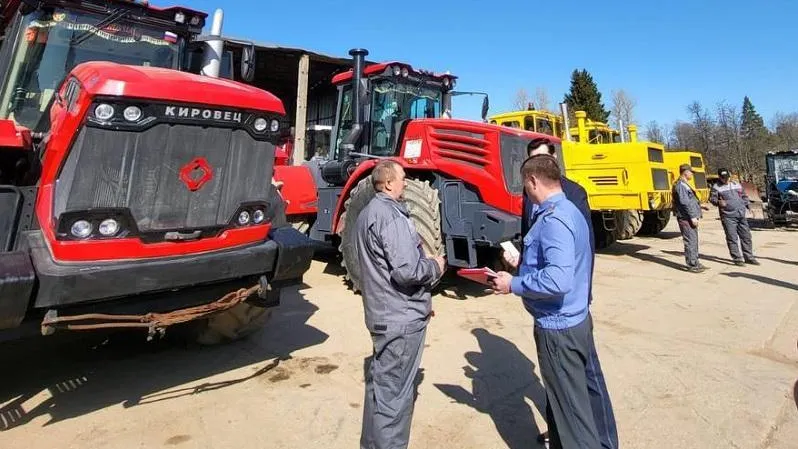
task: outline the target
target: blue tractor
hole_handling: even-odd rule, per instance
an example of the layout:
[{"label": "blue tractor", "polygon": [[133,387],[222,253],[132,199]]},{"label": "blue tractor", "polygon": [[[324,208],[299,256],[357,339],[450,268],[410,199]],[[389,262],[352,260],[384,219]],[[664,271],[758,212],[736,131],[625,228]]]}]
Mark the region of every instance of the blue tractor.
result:
[{"label": "blue tractor", "polygon": [[766,180],[767,208],[769,220],[776,226],[784,226],[798,219],[798,148],[789,151],[771,152],[766,155]]}]

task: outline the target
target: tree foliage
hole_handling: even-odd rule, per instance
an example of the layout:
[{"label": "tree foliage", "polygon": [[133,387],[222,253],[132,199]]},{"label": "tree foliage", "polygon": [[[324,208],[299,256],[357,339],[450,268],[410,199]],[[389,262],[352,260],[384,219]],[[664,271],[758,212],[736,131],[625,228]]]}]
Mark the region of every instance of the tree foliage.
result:
[{"label": "tree foliage", "polygon": [[586,112],[588,118],[595,121],[607,122],[610,114],[606,109],[601,99],[602,95],[599,91],[597,86],[591,75],[584,69],[580,70],[574,70],[571,77],[571,83],[569,92],[564,97],[564,101],[568,106],[571,111],[581,110]]}]

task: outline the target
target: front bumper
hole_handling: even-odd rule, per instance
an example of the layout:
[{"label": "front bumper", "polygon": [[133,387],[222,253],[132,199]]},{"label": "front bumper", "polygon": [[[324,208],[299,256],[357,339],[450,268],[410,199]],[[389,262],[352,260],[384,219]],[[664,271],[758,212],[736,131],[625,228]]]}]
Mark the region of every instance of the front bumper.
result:
[{"label": "front bumper", "polygon": [[[304,273],[309,269],[314,247],[308,238],[289,227],[272,230],[269,240],[257,244],[219,252],[149,260],[60,264],[53,260],[40,231],[24,233],[24,252],[0,253],[0,268],[12,263],[18,267],[15,271],[35,273],[35,280],[28,276],[17,276],[13,279],[2,279],[7,287],[0,292],[33,291],[32,297],[1,295],[0,305],[17,302],[16,310],[20,309],[18,301],[25,301],[25,309],[57,308],[187,289],[205,285],[214,285],[263,276],[274,285],[287,285],[299,283]],[[25,270],[18,266],[27,258],[31,269]],[[18,285],[14,290],[8,285]]]}]

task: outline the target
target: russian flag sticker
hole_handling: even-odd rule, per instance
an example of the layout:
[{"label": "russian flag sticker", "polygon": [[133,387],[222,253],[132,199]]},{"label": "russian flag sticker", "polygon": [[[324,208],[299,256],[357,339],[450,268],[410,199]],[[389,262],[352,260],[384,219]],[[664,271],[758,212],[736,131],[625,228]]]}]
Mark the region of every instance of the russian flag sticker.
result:
[{"label": "russian flag sticker", "polygon": [[166,33],[165,31],[164,39],[169,42],[174,43],[176,43],[178,39],[178,38],[177,34],[167,31]]}]

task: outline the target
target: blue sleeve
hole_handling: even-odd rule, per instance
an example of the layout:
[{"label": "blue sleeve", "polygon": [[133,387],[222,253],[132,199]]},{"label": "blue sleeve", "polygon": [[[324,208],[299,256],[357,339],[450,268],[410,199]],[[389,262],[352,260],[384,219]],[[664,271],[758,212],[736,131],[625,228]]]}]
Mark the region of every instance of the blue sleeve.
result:
[{"label": "blue sleeve", "polygon": [[542,224],[540,244],[543,258],[542,268],[531,271],[522,276],[517,276],[512,279],[511,290],[514,294],[531,299],[542,299],[566,294],[573,289],[575,264],[575,242],[574,233],[557,217],[547,217]]}]

